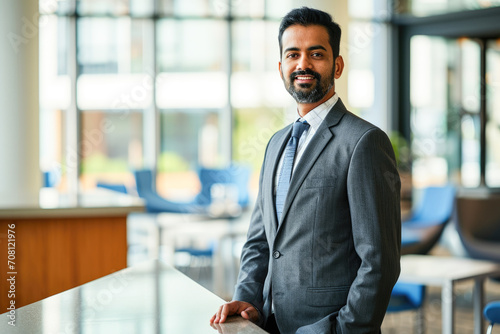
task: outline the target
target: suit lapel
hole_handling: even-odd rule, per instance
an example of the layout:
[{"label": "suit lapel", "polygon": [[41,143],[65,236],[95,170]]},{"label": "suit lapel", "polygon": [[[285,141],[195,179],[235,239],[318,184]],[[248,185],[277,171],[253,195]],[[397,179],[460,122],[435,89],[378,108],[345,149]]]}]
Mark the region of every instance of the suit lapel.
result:
[{"label": "suit lapel", "polygon": [[[321,124],[316,133],[309,143],[293,173],[288,193],[286,198],[282,215],[282,221],[285,222],[285,219],[291,204],[299,189],[302,184],[321,153],[334,136],[333,132],[331,128],[337,125],[347,110],[339,98],[324,120]],[[279,224],[278,231],[280,230],[283,224]]]},{"label": "suit lapel", "polygon": [[270,198],[272,207],[270,210],[272,214],[271,220],[274,228],[273,231],[276,231],[278,224],[276,210],[274,191],[274,187],[276,174],[280,172],[277,170],[281,155],[282,155],[285,148],[286,144],[290,137],[291,133],[291,125],[290,125],[282,130],[276,134],[276,139],[272,141],[272,143],[268,149],[269,153],[270,160],[269,162],[273,169],[269,169],[265,176],[265,180],[264,184],[266,185],[266,197]]}]

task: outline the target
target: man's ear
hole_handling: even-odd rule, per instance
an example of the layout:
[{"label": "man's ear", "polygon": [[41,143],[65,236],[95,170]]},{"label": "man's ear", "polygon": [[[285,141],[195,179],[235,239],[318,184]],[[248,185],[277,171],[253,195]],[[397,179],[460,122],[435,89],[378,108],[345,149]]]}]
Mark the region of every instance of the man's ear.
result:
[{"label": "man's ear", "polygon": [[282,81],[283,79],[283,75],[281,67],[282,65],[280,61],[279,63],[279,70]]},{"label": "man's ear", "polygon": [[335,62],[335,66],[334,77],[335,79],[339,79],[343,71],[344,67],[344,62],[342,56],[341,57],[340,55],[336,57]]}]

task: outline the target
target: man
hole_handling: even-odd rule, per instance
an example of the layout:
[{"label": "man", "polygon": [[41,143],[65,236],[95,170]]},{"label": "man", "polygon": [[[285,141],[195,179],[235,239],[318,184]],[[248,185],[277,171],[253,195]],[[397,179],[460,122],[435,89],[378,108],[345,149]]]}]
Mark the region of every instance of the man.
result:
[{"label": "man", "polygon": [[297,102],[297,109],[300,123],[292,124],[275,133],[268,144],[261,172],[259,193],[250,224],[247,241],[243,248],[240,271],[233,301],[223,305],[211,319],[211,323],[222,323],[231,315],[238,314],[257,323],[272,333],[379,333],[393,286],[397,280],[400,270],[400,215],[399,198],[400,184],[391,145],[387,137],[381,130],[347,111],[335,92],[334,80],[341,76],[344,64],[339,52],[340,28],[327,13],[304,7],[290,11],[282,20],[279,33],[281,60],[278,67],[286,88]]}]

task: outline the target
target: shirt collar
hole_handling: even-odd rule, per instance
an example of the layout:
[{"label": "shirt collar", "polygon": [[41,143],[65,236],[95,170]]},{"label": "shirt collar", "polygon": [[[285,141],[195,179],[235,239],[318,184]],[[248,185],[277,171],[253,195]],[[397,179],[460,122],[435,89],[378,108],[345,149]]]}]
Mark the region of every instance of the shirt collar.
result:
[{"label": "shirt collar", "polygon": [[336,92],[332,97],[323,103],[316,107],[310,111],[302,118],[299,116],[299,120],[301,119],[307,121],[310,125],[314,131],[316,131],[330,110],[336,103],[339,98]]}]

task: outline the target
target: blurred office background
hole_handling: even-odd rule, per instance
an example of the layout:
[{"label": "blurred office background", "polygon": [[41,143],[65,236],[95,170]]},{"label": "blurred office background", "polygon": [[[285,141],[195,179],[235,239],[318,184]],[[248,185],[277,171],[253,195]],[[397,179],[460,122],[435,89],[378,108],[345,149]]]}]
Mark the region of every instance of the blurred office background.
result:
[{"label": "blurred office background", "polygon": [[284,89],[278,71],[279,52],[277,34],[280,20],[290,9],[304,5],[325,10],[342,26],[343,34],[340,52],[346,63],[344,74],[336,84],[336,91],[351,111],[382,128],[390,136],[396,152],[403,185],[403,210],[410,210],[419,188],[449,184],[473,191],[496,192],[500,184],[500,0],[308,0],[41,0],[5,1],[0,2],[0,22],[2,41],[0,52],[0,199],[3,207],[39,204],[40,189],[49,186],[78,203],[78,194],[92,193],[100,182],[123,185],[131,194],[135,194],[134,170],[149,169],[155,171],[156,189],[160,195],[175,201],[186,201],[199,193],[201,187],[197,172],[201,168],[222,168],[235,163],[251,167],[249,190],[252,199],[256,197],[259,171],[267,142],[274,132],[295,118],[295,103]]},{"label": "blurred office background", "polygon": [[[292,8],[303,4],[329,11],[344,29],[341,52],[348,66],[337,84],[338,93],[352,111],[384,129],[397,145],[402,170],[412,171],[411,184],[420,187],[452,181],[465,187],[498,187],[500,183],[500,147],[496,144],[500,135],[499,41],[495,27],[460,24],[460,20],[494,16],[499,1],[393,1],[191,0],[39,1],[3,2],[2,19],[4,25],[19,23],[20,31],[5,30],[3,50],[2,95],[8,104],[2,111],[3,164],[1,173],[5,200],[22,202],[35,197],[42,183],[41,172],[51,172],[57,176],[57,189],[63,193],[74,194],[95,188],[98,181],[118,182],[134,187],[132,170],[147,167],[157,171],[158,193],[175,198],[185,198],[197,193],[199,186],[195,171],[198,166],[219,167],[234,161],[252,166],[251,190],[256,193],[256,181],[266,142],[273,133],[294,117],[294,103],[283,88],[278,73],[277,29],[281,17]],[[11,193],[13,183],[18,190],[20,199]]]}]

